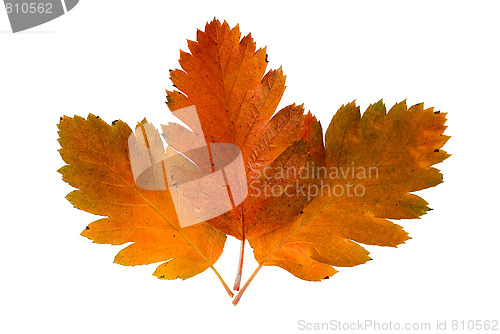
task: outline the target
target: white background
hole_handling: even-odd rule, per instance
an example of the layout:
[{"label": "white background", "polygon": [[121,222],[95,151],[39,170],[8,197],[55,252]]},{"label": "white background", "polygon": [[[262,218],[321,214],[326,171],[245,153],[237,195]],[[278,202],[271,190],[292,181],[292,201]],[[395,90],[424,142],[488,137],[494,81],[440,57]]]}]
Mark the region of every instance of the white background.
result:
[{"label": "white background", "polygon": [[[67,15],[23,33],[11,34],[6,12],[0,9],[0,107],[2,127],[0,132],[2,188],[0,242],[0,332],[5,333],[289,333],[300,332],[297,321],[316,322],[370,320],[381,322],[427,322],[446,321],[449,330],[452,320],[499,320],[499,182],[498,171],[500,64],[498,2],[426,1],[321,2],[309,1],[168,1],[83,0]],[[397,248],[367,247],[375,261],[353,268],[340,268],[339,274],[321,283],[301,281],[278,267],[263,267],[236,308],[210,269],[186,281],[161,281],[151,275],[157,265],[126,267],[111,263],[121,246],[96,245],[78,234],[97,217],[73,208],[63,197],[72,190],[56,171],[64,164],[58,153],[57,126],[60,116],[97,114],[108,123],[119,118],[132,125],[144,118],[162,121],[167,113],[164,88],[171,88],[167,70],[178,67],[179,48],[187,51],[186,39],[195,39],[195,31],[215,16],[233,26],[239,22],[243,35],[251,32],[259,47],[268,46],[269,70],[283,66],[288,86],[281,104],[302,103],[326,125],[340,106],[355,99],[362,109],[383,98],[388,107],[407,98],[408,104],[422,103],[448,113],[447,134],[453,136],[444,148],[454,156],[437,166],[444,172],[444,183],[420,193],[434,210],[418,220],[400,222],[414,239]],[[230,237],[216,268],[231,286],[238,261],[238,242]],[[257,266],[249,247],[244,266],[244,282]]]}]

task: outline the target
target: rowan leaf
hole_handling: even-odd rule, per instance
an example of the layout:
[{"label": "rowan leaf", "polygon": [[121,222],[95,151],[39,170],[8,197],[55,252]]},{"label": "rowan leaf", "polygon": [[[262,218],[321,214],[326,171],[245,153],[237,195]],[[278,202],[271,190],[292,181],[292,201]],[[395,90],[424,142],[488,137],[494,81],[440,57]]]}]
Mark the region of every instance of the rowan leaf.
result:
[{"label": "rowan leaf", "polygon": [[[320,181],[317,196],[307,205],[293,223],[279,229],[249,240],[260,266],[278,266],[304,280],[317,281],[330,277],[338,271],[332,267],[348,267],[358,265],[370,260],[369,253],[357,243],[395,247],[409,239],[408,234],[398,225],[387,219],[418,218],[429,210],[426,201],[411,192],[432,187],[442,182],[442,174],[433,166],[450,156],[441,148],[450,137],[443,134],[447,114],[434,112],[432,108],[424,109],[421,103],[408,108],[405,102],[397,104],[387,112],[383,103],[379,102],[369,106],[362,118],[359,109],[354,102],[341,107],[333,118],[325,136],[325,164],[315,170]],[[245,287],[233,301],[237,303]]]},{"label": "rowan leaf", "polygon": [[[110,126],[99,118],[90,114],[86,120],[78,116],[60,118],[59,131],[60,155],[67,164],[59,170],[66,182],[77,189],[66,197],[76,208],[106,217],[91,223],[81,234],[97,243],[120,245],[130,242],[134,242],[120,251],[115,258],[115,263],[130,266],[168,261],[158,267],[154,274],[161,279],[189,278],[211,267],[216,272],[213,265],[221,255],[226,238],[226,235],[207,224],[203,223],[181,229],[176,214],[168,188],[161,190],[146,190],[138,187],[134,179],[128,151],[128,142],[132,131],[124,122],[116,121]],[[137,126],[137,132],[152,126],[144,121]]]},{"label": "rowan leaf", "polygon": [[[245,240],[277,229],[285,225],[299,213],[309,199],[304,196],[298,196],[294,199],[283,193],[278,196],[285,205],[270,205],[270,199],[265,193],[267,185],[262,183],[251,184],[257,177],[287,149],[293,150],[298,149],[299,141],[306,140],[312,126],[317,128],[315,119],[310,113],[305,116],[303,106],[289,105],[276,112],[277,107],[285,89],[285,77],[281,69],[268,71],[265,75],[267,63],[266,48],[256,50],[255,43],[249,34],[241,39],[238,25],[231,29],[226,22],[221,23],[215,19],[206,25],[205,31],[197,30],[197,41],[188,41],[189,53],[181,51],[180,60],[181,69],[170,70],[170,79],[179,91],[167,91],[167,105],[172,112],[195,105],[206,143],[218,142],[235,144],[240,148],[245,166],[249,189],[255,189],[256,193],[249,196],[243,203],[232,210],[212,219],[208,223],[223,232],[242,240],[240,262],[243,258]],[[300,149],[299,159],[287,163],[306,164],[314,149],[304,142]],[[240,263],[234,288],[238,290],[242,267]],[[165,140],[174,148],[179,144],[179,140],[169,140],[168,135]],[[301,180],[301,185],[306,186],[312,180]],[[280,201],[277,197],[272,201]]]},{"label": "rowan leaf", "polygon": [[[313,116],[304,114],[303,106],[290,105],[280,110],[273,116],[285,89],[285,77],[281,69],[266,72],[266,48],[256,50],[256,45],[250,34],[240,39],[241,34],[238,26],[231,29],[226,22],[221,23],[215,19],[206,25],[205,31],[197,31],[197,41],[188,41],[189,53],[181,51],[180,64],[182,68],[170,71],[170,77],[174,85],[180,91],[167,91],[167,106],[173,111],[195,105],[203,131],[207,143],[234,143],[241,149],[247,176],[257,175],[295,142],[304,137]],[[279,224],[264,223],[255,216],[255,209],[247,200],[239,207],[208,222],[212,225],[227,234],[243,239],[256,236],[279,227]],[[177,143],[166,138],[167,142],[175,148]]]}]

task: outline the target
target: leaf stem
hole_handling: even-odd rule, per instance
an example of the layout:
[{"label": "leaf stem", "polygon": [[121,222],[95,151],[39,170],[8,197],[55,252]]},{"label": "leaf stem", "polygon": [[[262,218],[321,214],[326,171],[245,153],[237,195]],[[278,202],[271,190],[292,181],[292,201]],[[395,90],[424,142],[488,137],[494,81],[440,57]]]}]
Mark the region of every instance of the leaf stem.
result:
[{"label": "leaf stem", "polygon": [[242,204],[241,209],[241,218],[242,236],[242,240],[240,254],[239,263],[237,273],[235,280],[234,287],[233,285],[233,290],[238,291],[240,288],[241,280],[243,265],[244,256],[245,238],[244,210]]},{"label": "leaf stem", "polygon": [[237,305],[243,294],[251,282],[262,267],[264,263],[260,263],[256,270],[253,273],[244,285],[243,287],[236,296],[233,300],[233,305]]},{"label": "leaf stem", "polygon": [[234,285],[233,290],[238,291],[240,288],[242,274],[243,262],[244,255],[245,239],[243,238],[241,242],[241,248],[239,262],[237,273]]},{"label": "leaf stem", "polygon": [[221,276],[215,268],[214,268],[212,264],[210,267],[214,272],[219,279],[223,285],[226,291],[231,298],[233,298],[234,294],[233,293],[227,285]]}]

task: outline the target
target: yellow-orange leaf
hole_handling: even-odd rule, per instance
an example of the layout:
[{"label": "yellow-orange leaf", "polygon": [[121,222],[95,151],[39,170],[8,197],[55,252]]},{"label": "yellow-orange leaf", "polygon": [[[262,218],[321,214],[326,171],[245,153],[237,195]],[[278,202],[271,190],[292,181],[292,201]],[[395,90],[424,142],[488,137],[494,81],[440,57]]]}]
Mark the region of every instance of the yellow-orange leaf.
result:
[{"label": "yellow-orange leaf", "polygon": [[[221,255],[226,238],[225,234],[204,223],[181,229],[172,202],[168,188],[164,191],[139,189],[136,184],[132,172],[128,151],[128,139],[132,131],[124,122],[116,121],[110,126],[97,117],[90,114],[87,120],[77,116],[73,118],[63,116],[59,125],[60,154],[67,165],[59,170],[64,180],[77,189],[66,197],[76,208],[107,217],[91,223],[81,234],[97,243],[117,245],[134,242],[119,252],[115,258],[116,263],[129,266],[167,261],[159,266],[154,274],[163,279],[189,278],[211,267]],[[148,123],[143,122],[138,125],[138,131]]]},{"label": "yellow-orange leaf", "polygon": [[[434,186],[442,182],[442,174],[431,166],[446,159],[449,155],[441,149],[449,137],[442,134],[445,129],[445,113],[433,112],[432,108],[424,109],[422,104],[415,105],[408,109],[404,102],[397,104],[387,112],[381,101],[369,106],[362,118],[358,107],[353,103],[341,107],[332,120],[326,133],[324,166],[317,172],[322,186],[319,193],[303,210],[294,222],[280,229],[249,240],[259,265],[273,265],[281,267],[300,278],[315,281],[327,278],[337,272],[332,266],[354,266],[369,261],[368,252],[354,241],[367,244],[395,247],[409,238],[400,226],[386,219],[418,218],[429,210],[425,201],[411,192]],[[351,195],[346,192],[350,183]]]}]

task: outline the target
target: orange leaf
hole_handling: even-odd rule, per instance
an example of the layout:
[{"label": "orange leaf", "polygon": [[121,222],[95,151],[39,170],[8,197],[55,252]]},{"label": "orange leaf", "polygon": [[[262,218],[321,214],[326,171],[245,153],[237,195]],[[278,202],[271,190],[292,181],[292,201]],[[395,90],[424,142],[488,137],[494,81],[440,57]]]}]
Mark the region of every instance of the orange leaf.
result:
[{"label": "orange leaf", "polygon": [[[317,281],[329,277],[337,272],[332,266],[342,267],[359,265],[370,259],[367,251],[354,241],[366,244],[396,247],[409,238],[402,228],[386,219],[418,218],[429,210],[425,201],[411,192],[434,186],[442,182],[442,174],[431,166],[446,159],[449,155],[440,149],[450,137],[443,135],[445,128],[445,113],[434,113],[432,108],[424,109],[422,103],[407,109],[405,102],[397,104],[387,113],[382,101],[369,106],[362,118],[358,107],[353,103],[341,107],[332,120],[326,133],[324,166],[316,170],[321,186],[316,197],[304,208],[303,212],[293,223],[274,231],[249,240],[260,267],[268,265],[278,266],[305,280]],[[236,304],[249,282],[235,299]]]},{"label": "orange leaf", "polygon": [[[181,229],[179,225],[168,189],[162,191],[141,189],[136,185],[132,172],[128,151],[128,140],[132,130],[124,123],[116,120],[111,126],[92,114],[86,120],[77,116],[73,118],[64,117],[58,126],[59,132],[60,154],[67,165],[59,170],[64,180],[77,189],[66,197],[77,208],[98,215],[107,216],[92,223],[81,234],[97,243],[117,245],[134,242],[116,254],[115,263],[129,266],[168,261],[157,268],[154,275],[163,279],[189,278],[211,267],[220,278],[213,265],[221,255],[226,238],[225,234],[204,223]],[[138,125],[138,131],[149,125],[144,121]],[[226,290],[231,294],[226,285]]]},{"label": "orange leaf", "polygon": [[[268,71],[264,76],[267,64],[265,48],[256,51],[256,46],[250,34],[240,39],[239,27],[229,28],[228,24],[214,20],[205,26],[205,31],[197,31],[197,42],[187,41],[191,53],[181,52],[180,63],[182,69],[170,71],[171,80],[182,93],[167,91],[167,104],[172,111],[195,105],[207,143],[234,143],[241,149],[248,176],[257,174],[267,166],[296,141],[302,138],[308,126],[302,106],[290,105],[274,114],[285,88],[285,77],[281,69]],[[240,239],[256,236],[279,227],[253,218],[254,209],[245,201],[242,206],[210,221],[211,225],[224,232]],[[175,148],[175,142],[170,142],[167,137],[167,142]]]}]

